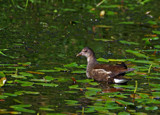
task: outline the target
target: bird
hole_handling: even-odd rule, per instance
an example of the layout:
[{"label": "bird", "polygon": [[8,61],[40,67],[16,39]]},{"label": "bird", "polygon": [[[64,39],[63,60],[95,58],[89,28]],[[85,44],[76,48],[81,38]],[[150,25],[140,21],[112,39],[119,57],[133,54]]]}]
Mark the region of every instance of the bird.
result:
[{"label": "bird", "polygon": [[81,52],[76,55],[77,56],[85,56],[87,59],[87,63],[86,74],[87,78],[91,78],[95,80],[95,81],[111,83],[121,84],[126,83],[130,80],[123,77],[124,76],[126,72],[134,71],[134,68],[127,68],[126,64],[123,62],[120,64],[115,65],[101,64],[97,61],[94,51],[90,48],[88,47],[86,47],[82,49]]}]

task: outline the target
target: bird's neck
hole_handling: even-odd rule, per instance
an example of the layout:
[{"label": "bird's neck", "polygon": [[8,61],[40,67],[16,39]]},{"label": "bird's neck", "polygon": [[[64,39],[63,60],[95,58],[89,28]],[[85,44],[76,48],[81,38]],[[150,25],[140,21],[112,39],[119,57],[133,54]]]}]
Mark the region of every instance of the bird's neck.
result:
[{"label": "bird's neck", "polygon": [[95,56],[91,56],[87,57],[87,62],[88,62],[87,66],[87,70],[90,69],[92,69],[97,63],[98,65],[98,63]]}]

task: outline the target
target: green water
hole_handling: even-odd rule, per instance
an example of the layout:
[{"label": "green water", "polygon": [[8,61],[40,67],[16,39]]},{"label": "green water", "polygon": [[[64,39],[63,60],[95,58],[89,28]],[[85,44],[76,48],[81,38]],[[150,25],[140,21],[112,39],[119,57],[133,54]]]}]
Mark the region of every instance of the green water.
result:
[{"label": "green water", "polygon": [[[159,77],[160,65],[159,54],[160,43],[159,38],[160,30],[159,25],[160,21],[159,12],[159,0],[149,0],[121,1],[115,0],[111,1],[107,0],[101,1],[97,0],[91,1],[68,1],[64,0],[60,1],[56,0],[36,1],[32,0],[28,1],[7,1],[2,0],[0,3],[1,8],[0,23],[0,77],[7,77],[7,82],[0,90],[0,101],[1,105],[0,110],[0,114],[38,114],[42,115],[49,114],[116,114],[120,115],[123,114],[160,114],[159,107],[160,102],[159,97],[160,92]],[[123,59],[130,67],[135,68],[135,71],[127,75],[127,77],[133,79],[126,85],[112,85],[100,84],[91,80],[86,79],[86,75],[84,74],[86,62],[86,58],[77,58],[76,54],[80,52],[86,45],[94,50],[99,61],[102,61],[102,58],[106,59],[110,59],[109,64],[119,63],[113,59]],[[104,10],[106,15],[100,17],[100,12]],[[76,79],[77,83],[75,85],[72,78]],[[108,63],[103,60],[103,63]]]}]

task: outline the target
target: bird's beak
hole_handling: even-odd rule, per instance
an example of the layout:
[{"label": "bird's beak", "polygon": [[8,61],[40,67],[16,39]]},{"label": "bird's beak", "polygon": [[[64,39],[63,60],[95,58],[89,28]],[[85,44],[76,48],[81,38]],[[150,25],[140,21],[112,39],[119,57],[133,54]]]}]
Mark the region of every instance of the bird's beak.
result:
[{"label": "bird's beak", "polygon": [[82,56],[82,55],[81,51],[80,53],[76,55],[76,57],[81,56]]}]

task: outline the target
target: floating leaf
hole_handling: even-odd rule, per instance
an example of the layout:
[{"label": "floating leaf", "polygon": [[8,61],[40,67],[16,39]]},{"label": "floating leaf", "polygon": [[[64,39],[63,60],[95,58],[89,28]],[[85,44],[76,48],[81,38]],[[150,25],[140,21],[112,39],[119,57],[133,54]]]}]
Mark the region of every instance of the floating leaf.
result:
[{"label": "floating leaf", "polygon": [[88,84],[92,85],[96,86],[94,85],[99,85],[99,83],[95,82],[91,82]]},{"label": "floating leaf", "polygon": [[102,5],[99,7],[104,8],[117,8],[122,6],[119,5]]},{"label": "floating leaf", "polygon": [[160,45],[154,45],[155,48],[160,48]]},{"label": "floating leaf", "polygon": [[86,83],[90,83],[90,82],[95,80],[92,79],[86,79],[82,80],[76,80],[77,82]]},{"label": "floating leaf", "polygon": [[128,102],[121,100],[116,100],[116,103],[124,105],[134,105],[134,103]]},{"label": "floating leaf", "polygon": [[145,110],[149,110],[154,111],[152,110],[157,110],[159,108],[156,106],[152,106],[150,107],[145,107]]},{"label": "floating leaf", "polygon": [[67,71],[69,70],[65,68],[55,67],[54,68],[55,70],[62,71]]},{"label": "floating leaf", "polygon": [[71,79],[67,78],[60,77],[58,78],[54,78],[60,82],[65,82]]},{"label": "floating leaf", "polygon": [[65,100],[66,104],[72,106],[76,106],[80,104],[76,104],[79,102],[75,100]]},{"label": "floating leaf", "polygon": [[112,28],[112,26],[102,25],[97,25],[94,27],[99,28]]},{"label": "floating leaf", "polygon": [[129,42],[124,40],[120,40],[120,43],[132,45],[139,45],[139,43],[133,42]]},{"label": "floating leaf", "polygon": [[130,113],[126,112],[119,112],[118,115],[130,115]]},{"label": "floating leaf", "polygon": [[66,93],[77,93],[77,91],[63,91]]},{"label": "floating leaf", "polygon": [[4,93],[4,95],[9,96],[14,96],[14,97],[18,95],[10,93]]},{"label": "floating leaf", "polygon": [[32,82],[19,80],[15,80],[14,82],[19,83],[21,83],[21,86],[31,86],[35,83]]},{"label": "floating leaf", "polygon": [[5,74],[2,72],[0,72],[0,77],[5,77]]},{"label": "floating leaf", "polygon": [[94,40],[98,41],[109,42],[107,41],[112,41],[114,40],[106,39],[95,39]]},{"label": "floating leaf", "polygon": [[142,93],[138,93],[140,97],[144,98],[148,98],[150,96],[148,94]]},{"label": "floating leaf", "polygon": [[140,53],[137,51],[130,50],[126,50],[126,52],[131,53],[137,56],[138,57],[148,58],[148,56],[144,55],[145,54]]},{"label": "floating leaf", "polygon": [[134,24],[134,22],[121,22],[118,24]]},{"label": "floating leaf", "polygon": [[108,62],[109,62],[109,60],[102,58],[98,58],[97,61]]},{"label": "floating leaf", "polygon": [[147,23],[153,25],[157,25],[157,22],[155,21],[150,20],[148,21],[147,22]]},{"label": "floating leaf", "polygon": [[78,67],[78,64],[75,62],[72,63],[64,65],[64,67]]},{"label": "floating leaf", "polygon": [[122,62],[127,60],[125,59],[108,59],[108,61],[119,61]]},{"label": "floating leaf", "polygon": [[79,70],[75,71],[70,72],[72,73],[86,73],[86,71],[84,70]]},{"label": "floating leaf", "polygon": [[35,83],[30,82],[26,82],[22,84],[20,85],[22,86],[31,86]]},{"label": "floating leaf", "polygon": [[6,68],[15,69],[26,69],[26,67],[8,67]]},{"label": "floating leaf", "polygon": [[27,66],[31,65],[31,62],[27,62],[23,63],[18,63],[18,65]]},{"label": "floating leaf", "polygon": [[106,108],[111,110],[118,109],[119,109],[123,107],[119,107],[117,103],[116,105],[116,103],[111,101],[112,102],[106,102],[105,105]]},{"label": "floating leaf", "polygon": [[38,109],[45,111],[54,111],[54,109],[46,107],[41,107]]},{"label": "floating leaf", "polygon": [[36,71],[43,72],[59,72],[59,70],[38,70]]},{"label": "floating leaf", "polygon": [[40,79],[31,79],[30,81],[43,82],[50,82],[52,80]]},{"label": "floating leaf", "polygon": [[160,98],[160,92],[152,92],[152,95],[157,98]]},{"label": "floating leaf", "polygon": [[62,10],[65,12],[75,12],[77,10],[73,9],[65,8]]},{"label": "floating leaf", "polygon": [[156,34],[160,34],[160,31],[151,31]]},{"label": "floating leaf", "polygon": [[72,85],[68,87],[71,89],[79,88],[78,87],[78,85]]},{"label": "floating leaf", "polygon": [[29,91],[21,91],[26,94],[30,94],[34,95],[39,94],[39,92]]},{"label": "floating leaf", "polygon": [[117,13],[112,11],[107,11],[106,14],[109,15],[115,15]]},{"label": "floating leaf", "polygon": [[32,74],[46,74],[42,72],[29,71],[25,71]]},{"label": "floating leaf", "polygon": [[35,113],[35,111],[33,110],[27,109],[23,107],[29,107],[33,106],[29,104],[27,105],[19,104],[21,105],[15,105],[9,106],[12,108],[17,111],[29,113]]},{"label": "floating leaf", "polygon": [[15,74],[11,74],[11,78],[12,77],[20,79],[27,79],[27,77],[20,75]]},{"label": "floating leaf", "polygon": [[92,91],[98,92],[103,91],[101,90],[103,89],[99,88],[88,87],[85,89]]},{"label": "floating leaf", "polygon": [[47,80],[53,80],[56,79],[51,76],[45,76],[44,78]]},{"label": "floating leaf", "polygon": [[59,84],[49,83],[34,83],[37,85],[47,86],[52,87],[57,87],[58,85]]},{"label": "floating leaf", "polygon": [[0,95],[0,99],[5,99],[9,96],[4,95]]},{"label": "floating leaf", "polygon": [[19,72],[19,74],[24,76],[33,77],[33,74],[25,72]]}]

